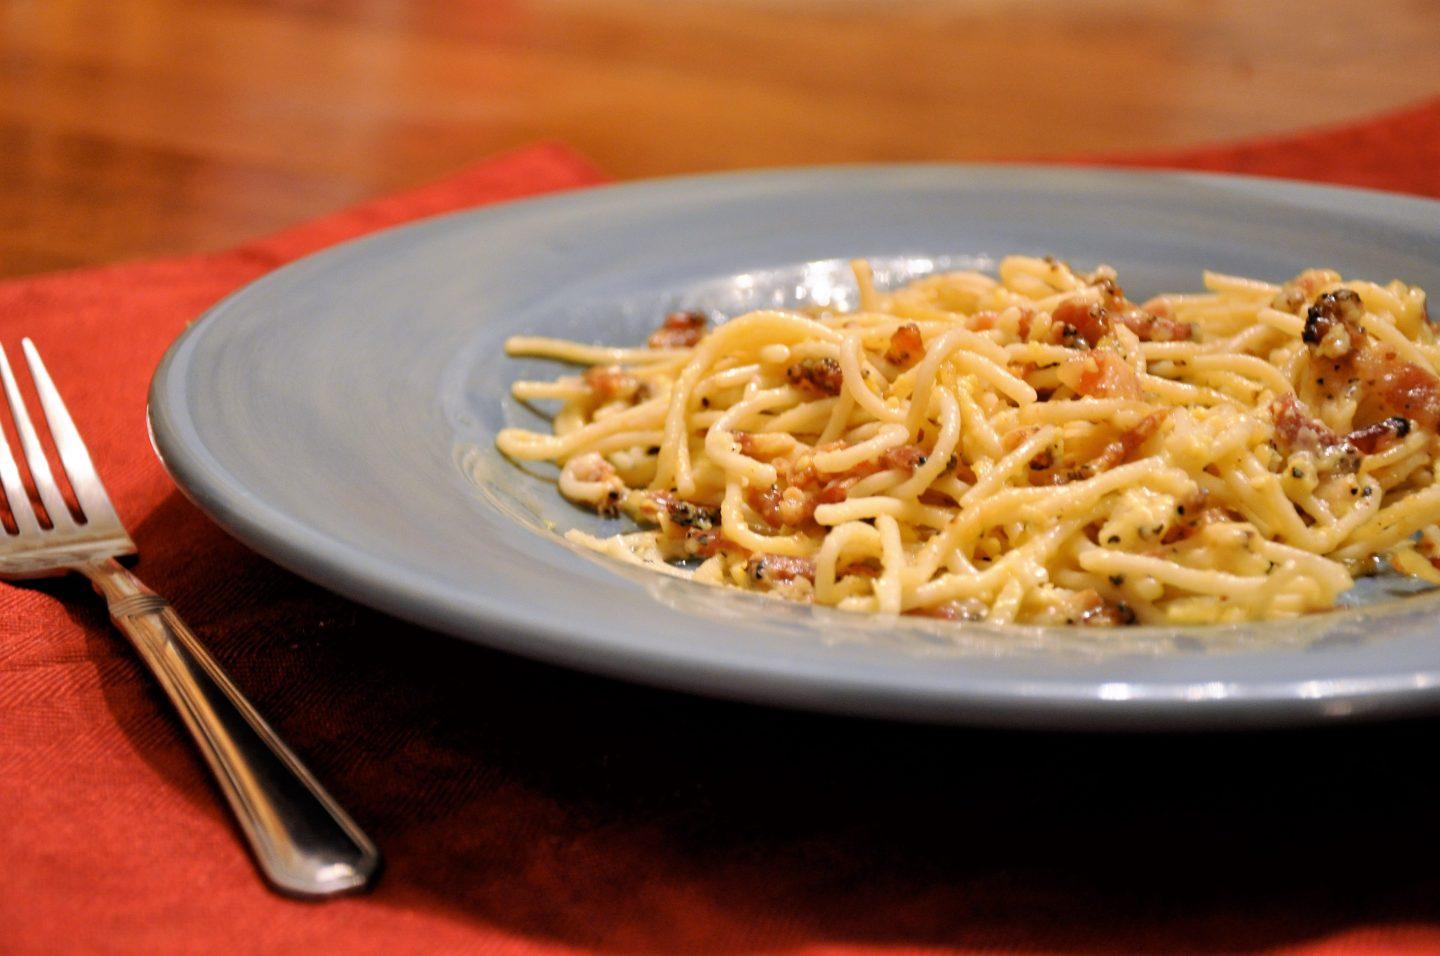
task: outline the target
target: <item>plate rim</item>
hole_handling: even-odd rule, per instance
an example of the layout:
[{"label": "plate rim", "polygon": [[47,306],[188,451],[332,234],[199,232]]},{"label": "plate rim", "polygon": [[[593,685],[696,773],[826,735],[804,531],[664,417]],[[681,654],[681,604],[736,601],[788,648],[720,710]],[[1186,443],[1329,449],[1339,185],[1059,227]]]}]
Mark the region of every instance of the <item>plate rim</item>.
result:
[{"label": "plate rim", "polygon": [[[1011,687],[923,687],[856,681],[853,673],[789,673],[773,666],[751,667],[730,658],[684,652],[683,642],[658,670],[655,649],[576,641],[497,601],[478,602],[463,610],[442,589],[426,588],[424,575],[405,574],[259,502],[223,468],[206,461],[208,450],[184,404],[168,399],[183,392],[185,362],[206,333],[237,303],[302,268],[344,259],[365,244],[434,228],[448,220],[486,218],[509,210],[571,204],[592,197],[765,180],[803,180],[817,172],[853,176],[921,171],[984,179],[992,176],[1185,182],[1263,189],[1268,194],[1332,203],[1377,219],[1400,213],[1417,227],[1440,207],[1440,200],[1370,189],[1307,183],[1272,177],[1147,168],[1139,169],[1056,164],[977,164],[930,162],[842,164],[708,173],[600,185],[456,210],[377,230],[304,255],[244,285],[209,307],[171,342],[152,376],[145,414],[153,448],[178,488],[223,530],[263,556],[327,590],[399,618],[496,649],[633,682],[704,695],[807,710],[942,723],[1108,729],[1232,728],[1401,715],[1440,705],[1440,669],[1368,678],[1298,698],[1292,684],[1249,684],[1243,692],[1195,699],[1179,693],[1187,684],[1147,681],[1144,692],[1119,701],[1095,695],[1093,681],[1045,684],[1042,694],[1028,695]],[[1355,203],[1379,203],[1391,209],[1353,208]]]}]

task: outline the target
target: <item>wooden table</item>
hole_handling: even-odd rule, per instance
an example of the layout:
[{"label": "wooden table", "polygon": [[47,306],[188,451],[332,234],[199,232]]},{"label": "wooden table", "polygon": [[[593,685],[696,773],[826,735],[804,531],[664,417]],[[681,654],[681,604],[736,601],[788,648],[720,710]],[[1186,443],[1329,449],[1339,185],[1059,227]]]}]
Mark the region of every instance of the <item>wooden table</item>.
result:
[{"label": "wooden table", "polygon": [[0,0],[0,276],[124,259],[217,248],[377,193],[434,178],[493,152],[546,137],[566,141],[621,178],[713,169],[858,160],[1015,158],[1092,151],[1135,151],[1333,123],[1419,99],[1440,90],[1440,21],[1430,0],[1313,0],[1307,5],[1221,0],[364,0]]}]

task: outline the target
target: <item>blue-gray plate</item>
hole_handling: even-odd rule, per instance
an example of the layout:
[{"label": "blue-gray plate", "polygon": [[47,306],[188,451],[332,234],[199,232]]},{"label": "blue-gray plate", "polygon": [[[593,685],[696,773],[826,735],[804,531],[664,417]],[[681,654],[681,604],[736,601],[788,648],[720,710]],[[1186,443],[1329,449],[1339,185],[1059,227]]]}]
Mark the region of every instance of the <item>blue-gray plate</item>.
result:
[{"label": "blue-gray plate", "polygon": [[956,265],[988,266],[1004,253],[1054,254],[1082,266],[1111,263],[1132,295],[1199,288],[1204,267],[1279,281],[1310,265],[1440,289],[1440,202],[1237,177],[1038,168],[922,165],[809,169],[676,179],[610,187],[444,216],[344,244],[281,269],[218,304],[175,341],[155,375],[149,403],[154,440],[166,466],[189,496],[231,534],[280,564],[357,601],[462,638],[536,658],[675,689],[802,708],[933,721],[1061,727],[1233,727],[1412,712],[1440,704],[1440,599],[1390,578],[1368,579],[1343,609],[1294,621],[1205,628],[1044,629],[869,618],[696,585],[585,553],[562,540],[564,529],[608,527],[558,498],[551,468],[515,466],[493,450],[498,428],[542,420],[507,395],[510,382],[556,370],[503,357],[502,342],[513,333],[546,334],[614,344],[639,342],[666,310],[694,306],[732,315],[754,307],[851,298],[844,261],[869,256],[885,283]]}]

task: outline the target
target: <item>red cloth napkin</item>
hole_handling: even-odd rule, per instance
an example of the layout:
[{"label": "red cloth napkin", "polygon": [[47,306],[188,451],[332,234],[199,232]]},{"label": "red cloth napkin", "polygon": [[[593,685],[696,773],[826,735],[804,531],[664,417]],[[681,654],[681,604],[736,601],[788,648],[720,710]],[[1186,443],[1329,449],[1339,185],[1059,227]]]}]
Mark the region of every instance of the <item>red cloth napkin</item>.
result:
[{"label": "red cloth napkin", "polygon": [[[1440,820],[1419,773],[1432,762],[1435,721],[1238,736],[1081,736],[926,728],[796,714],[667,694],[526,662],[422,631],[339,599],[272,566],[221,534],[174,490],[149,449],[143,415],[147,381],[164,348],[185,324],[225,293],[296,256],[360,233],[427,214],[598,182],[597,171],[562,146],[516,151],[430,187],[366,205],[225,253],[55,275],[0,284],[0,341],[11,348],[26,334],[39,343],[143,556],[139,573],[173,601],[255,702],[384,848],[389,868],[374,894],[318,905],[280,899],[262,888],[221,803],[163,699],[109,626],[99,602],[79,582],[0,588],[0,952],[233,953],[309,950],[389,953],[1054,951],[1073,950],[1364,952],[1440,949],[1440,881],[1431,862]],[[1370,123],[1284,139],[1119,162],[1277,174],[1440,195],[1440,100]]]}]

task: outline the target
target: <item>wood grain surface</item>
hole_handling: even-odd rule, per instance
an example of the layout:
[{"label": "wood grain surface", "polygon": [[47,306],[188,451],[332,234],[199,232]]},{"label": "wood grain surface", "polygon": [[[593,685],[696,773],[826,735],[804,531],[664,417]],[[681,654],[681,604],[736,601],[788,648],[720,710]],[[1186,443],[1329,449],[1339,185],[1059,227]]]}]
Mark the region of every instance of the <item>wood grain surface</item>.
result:
[{"label": "wood grain surface", "polygon": [[1133,152],[1335,123],[1414,101],[1440,91],[1440,14],[1433,0],[1313,0],[1305,4],[1233,0],[430,0],[0,0],[0,276],[217,248],[377,193],[426,181],[500,150],[540,139],[565,140],[621,179],[699,170],[860,160],[1019,158],[1103,151]]}]

